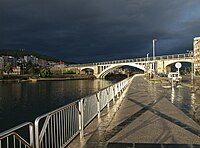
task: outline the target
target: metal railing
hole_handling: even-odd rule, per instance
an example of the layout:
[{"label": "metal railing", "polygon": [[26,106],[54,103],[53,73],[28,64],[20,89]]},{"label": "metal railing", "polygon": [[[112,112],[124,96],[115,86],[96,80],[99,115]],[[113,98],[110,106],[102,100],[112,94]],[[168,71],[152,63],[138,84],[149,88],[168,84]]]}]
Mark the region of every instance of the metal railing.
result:
[{"label": "metal railing", "polygon": [[34,148],[34,131],[33,124],[31,122],[27,122],[13,128],[6,131],[2,133],[0,133],[0,148]]},{"label": "metal railing", "polygon": [[68,143],[74,137],[78,134],[79,134],[79,117],[78,102],[74,102],[70,104],[69,104],[49,113],[46,114],[39,117],[35,120],[35,134],[36,148],[56,148],[65,147]]},{"label": "metal railing", "polygon": [[77,101],[62,107],[56,110],[46,114],[39,117],[35,120],[35,138],[36,148],[53,148],[66,147],[79,133],[82,138],[83,136],[83,130],[96,116],[100,117],[100,111],[107,106],[109,107],[109,103],[110,101],[115,99],[115,97],[123,92],[131,80],[131,78],[128,78],[108,87],[101,90],[89,96],[83,98]]},{"label": "metal railing", "polygon": [[[114,64],[122,63],[137,62],[141,62],[152,61],[154,60],[153,57],[144,57],[146,58],[142,58],[126,59],[121,60],[107,61],[103,62],[91,63],[82,64],[78,64],[68,65],[71,67],[83,67],[90,66],[99,65]],[[178,54],[170,55],[156,56],[155,59],[156,60],[175,59],[179,59],[192,58],[193,55],[189,53],[185,53],[183,54]]]}]

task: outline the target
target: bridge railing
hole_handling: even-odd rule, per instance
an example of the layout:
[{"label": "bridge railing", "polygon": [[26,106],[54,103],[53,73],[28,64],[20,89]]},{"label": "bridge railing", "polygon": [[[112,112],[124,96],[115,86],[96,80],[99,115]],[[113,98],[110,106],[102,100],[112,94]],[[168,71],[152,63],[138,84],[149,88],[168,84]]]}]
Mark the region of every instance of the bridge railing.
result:
[{"label": "bridge railing", "polygon": [[[143,58],[138,58],[132,59],[116,60],[111,61],[99,62],[95,63],[79,64],[70,65],[68,66],[75,67],[84,67],[98,65],[114,64],[122,63],[135,62],[139,62],[152,61],[154,60],[153,57],[148,57],[148,60],[147,57]],[[170,59],[179,59],[190,58],[193,56],[189,53],[185,53],[183,54],[177,54],[171,55],[157,56],[156,55],[155,60]]]},{"label": "bridge railing", "polygon": [[0,133],[0,148],[34,148],[34,128],[32,123],[31,122],[27,122],[13,128],[6,131],[2,133]]},{"label": "bridge railing", "polygon": [[89,96],[82,98],[81,99],[77,101],[62,107],[58,109],[43,115],[39,117],[35,120],[35,138],[36,148],[47,148],[64,147],[70,142],[71,142],[79,133],[82,138],[83,134],[83,130],[96,116],[100,117],[100,111],[107,106],[109,107],[109,103],[110,101],[115,99],[115,97],[123,92],[131,80],[131,78],[128,78],[108,87],[101,90]]}]

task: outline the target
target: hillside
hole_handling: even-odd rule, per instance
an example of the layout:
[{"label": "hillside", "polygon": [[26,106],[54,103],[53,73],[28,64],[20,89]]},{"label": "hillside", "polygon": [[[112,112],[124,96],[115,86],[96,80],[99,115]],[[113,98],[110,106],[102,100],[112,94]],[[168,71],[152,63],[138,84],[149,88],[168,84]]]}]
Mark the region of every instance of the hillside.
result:
[{"label": "hillside", "polygon": [[[53,57],[45,55],[43,55],[34,51],[27,50],[21,49],[18,50],[14,49],[10,50],[12,49],[0,49],[0,56],[4,55],[16,57],[18,58],[21,57],[28,55],[32,55],[41,59],[43,59],[49,61],[59,62],[61,59],[60,59]],[[74,62],[64,61],[66,64],[71,64]]]}]

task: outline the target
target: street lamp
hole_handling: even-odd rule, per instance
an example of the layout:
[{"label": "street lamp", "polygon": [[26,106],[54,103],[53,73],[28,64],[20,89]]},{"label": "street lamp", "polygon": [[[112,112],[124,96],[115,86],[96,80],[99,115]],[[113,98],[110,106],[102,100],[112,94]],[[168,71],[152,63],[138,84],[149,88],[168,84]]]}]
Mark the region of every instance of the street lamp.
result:
[{"label": "street lamp", "polygon": [[146,72],[147,78],[149,78],[149,74],[148,76],[149,72],[149,62],[148,64],[149,58],[149,53],[147,53],[146,57],[147,55],[146,60]]},{"label": "street lamp", "polygon": [[155,44],[157,40],[158,39],[153,39],[153,72],[155,75]]},{"label": "street lamp", "polygon": [[147,55],[147,61],[148,63],[149,54],[148,52]]}]

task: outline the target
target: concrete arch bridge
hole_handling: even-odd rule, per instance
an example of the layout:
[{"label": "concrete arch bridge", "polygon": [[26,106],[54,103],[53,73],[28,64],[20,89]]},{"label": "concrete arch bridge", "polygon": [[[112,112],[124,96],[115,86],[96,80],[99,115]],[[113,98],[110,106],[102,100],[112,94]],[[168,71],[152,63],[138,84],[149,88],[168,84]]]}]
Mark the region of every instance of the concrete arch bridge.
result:
[{"label": "concrete arch bridge", "polygon": [[156,56],[154,60],[152,57],[146,58],[148,57],[142,58],[129,59],[119,60],[110,61],[100,62],[95,63],[81,64],[69,65],[70,68],[75,68],[80,72],[86,69],[88,69],[92,70],[94,75],[98,78],[103,78],[110,72],[117,68],[124,66],[131,66],[139,69],[145,72],[150,73],[152,70],[153,63],[155,63],[155,71],[158,73],[167,73],[167,66],[177,62],[186,62],[193,63],[193,55],[186,53],[184,54],[167,55],[161,56]]}]

